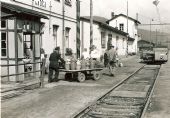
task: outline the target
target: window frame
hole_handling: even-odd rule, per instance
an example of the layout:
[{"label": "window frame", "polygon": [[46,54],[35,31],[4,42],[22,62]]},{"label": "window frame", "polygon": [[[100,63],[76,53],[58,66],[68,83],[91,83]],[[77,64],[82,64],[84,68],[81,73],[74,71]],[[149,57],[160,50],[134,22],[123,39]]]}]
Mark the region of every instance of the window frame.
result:
[{"label": "window frame", "polygon": [[[3,19],[1,19],[1,24],[1,28],[7,28],[7,21]],[[5,27],[2,27],[3,26],[2,23],[5,22]]]},{"label": "window frame", "polygon": [[70,0],[64,0],[64,4],[67,5],[71,7],[72,5],[72,1]]},{"label": "window frame", "polygon": [[101,32],[101,46],[102,48],[106,48],[106,32]]},{"label": "window frame", "polygon": [[[4,57],[8,56],[7,55],[7,32],[1,32],[1,56]],[[3,44],[2,42],[6,42],[5,43],[5,47],[2,47],[2,43]],[[3,36],[4,33],[5,35],[5,41],[2,36]],[[3,51],[2,50],[5,50],[5,55],[3,55]]]},{"label": "window frame", "polygon": [[120,31],[124,31],[124,23],[120,23],[119,25],[119,29]]}]

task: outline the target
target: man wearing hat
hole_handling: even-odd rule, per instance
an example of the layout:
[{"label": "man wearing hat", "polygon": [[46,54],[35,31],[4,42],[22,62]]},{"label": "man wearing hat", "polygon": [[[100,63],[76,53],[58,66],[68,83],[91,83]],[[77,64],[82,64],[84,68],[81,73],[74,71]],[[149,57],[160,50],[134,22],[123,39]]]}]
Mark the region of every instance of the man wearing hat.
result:
[{"label": "man wearing hat", "polygon": [[[56,47],[52,53],[50,55],[49,62],[50,60],[49,69],[49,76],[48,81],[49,83],[54,81],[57,82],[58,81],[59,69],[59,59],[62,63],[63,62],[65,61],[61,58],[60,51],[60,47]],[[53,78],[52,79],[53,75],[53,71],[55,71],[55,77]]]},{"label": "man wearing hat", "polygon": [[115,73],[113,72],[116,70],[114,70],[116,63],[116,49],[115,51],[113,44],[112,46],[111,44],[110,49],[108,53],[109,61],[109,67],[111,75],[114,76]]}]

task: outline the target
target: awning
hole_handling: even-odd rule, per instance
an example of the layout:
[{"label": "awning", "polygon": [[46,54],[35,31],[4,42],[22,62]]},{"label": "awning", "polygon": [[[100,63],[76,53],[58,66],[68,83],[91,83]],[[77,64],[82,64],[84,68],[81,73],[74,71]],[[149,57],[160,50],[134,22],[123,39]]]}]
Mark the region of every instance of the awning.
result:
[{"label": "awning", "polygon": [[[13,15],[11,14],[15,15],[22,14],[26,14],[37,17],[41,18],[48,19],[48,17],[39,12],[29,9],[16,5],[11,4],[7,3],[1,2],[1,10],[4,11],[5,10],[11,13],[8,14]],[[0,16],[3,17],[7,17],[5,14],[4,16]]]}]

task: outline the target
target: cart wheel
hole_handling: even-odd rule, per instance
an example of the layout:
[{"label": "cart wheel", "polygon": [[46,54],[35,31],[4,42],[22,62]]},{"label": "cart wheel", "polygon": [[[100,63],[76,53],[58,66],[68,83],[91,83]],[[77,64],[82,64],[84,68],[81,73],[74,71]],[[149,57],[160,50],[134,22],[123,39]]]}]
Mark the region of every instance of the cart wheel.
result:
[{"label": "cart wheel", "polygon": [[86,76],[85,75],[84,73],[80,72],[78,74],[78,81],[81,82],[85,81]]},{"label": "cart wheel", "polygon": [[93,74],[93,79],[95,80],[99,80],[101,76],[101,73],[97,71],[94,71]]},{"label": "cart wheel", "polygon": [[66,73],[65,76],[65,80],[69,80],[72,79],[72,74],[70,73]]}]

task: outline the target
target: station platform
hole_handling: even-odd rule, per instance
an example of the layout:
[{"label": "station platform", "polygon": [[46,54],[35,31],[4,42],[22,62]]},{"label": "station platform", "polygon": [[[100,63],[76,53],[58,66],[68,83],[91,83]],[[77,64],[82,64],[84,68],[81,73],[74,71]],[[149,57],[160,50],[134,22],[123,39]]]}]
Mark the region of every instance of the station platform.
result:
[{"label": "station platform", "polygon": [[170,55],[168,58],[169,61],[161,65],[161,68],[156,82],[155,85],[154,91],[152,96],[150,104],[144,117],[145,118],[170,118]]}]

